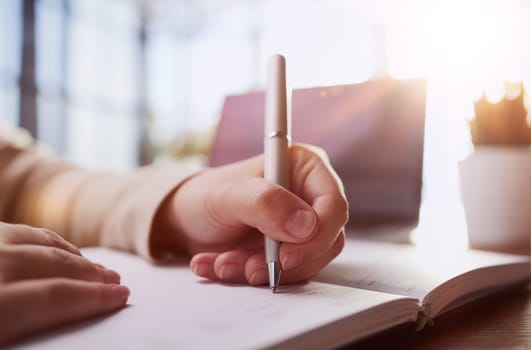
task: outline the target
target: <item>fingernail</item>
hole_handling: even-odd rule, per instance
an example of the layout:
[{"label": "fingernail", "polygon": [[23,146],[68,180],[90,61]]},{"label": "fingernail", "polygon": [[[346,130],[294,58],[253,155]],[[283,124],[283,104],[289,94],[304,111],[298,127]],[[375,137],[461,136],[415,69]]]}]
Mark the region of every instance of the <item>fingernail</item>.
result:
[{"label": "fingernail", "polygon": [[105,282],[108,283],[119,284],[121,279],[120,275],[116,272],[112,270],[106,269],[103,270],[104,278]]},{"label": "fingernail", "polygon": [[294,251],[285,255],[285,256],[282,261],[282,267],[284,270],[288,270],[293,268],[301,264],[303,259],[302,253],[298,252],[299,251]]},{"label": "fingernail", "polygon": [[80,250],[76,247],[72,245],[71,246],[71,247],[74,253],[80,256],[83,256]]},{"label": "fingernail", "polygon": [[219,278],[223,280],[227,280],[234,279],[238,273],[238,269],[236,265],[228,263],[229,264],[224,264],[221,268],[219,272]]},{"label": "fingernail", "polygon": [[199,276],[204,277],[208,277],[210,274],[211,269],[211,265],[209,264],[202,263],[198,263],[194,265],[193,264],[192,271],[193,273]]},{"label": "fingernail", "polygon": [[316,218],[314,213],[308,210],[299,209],[293,214],[292,214],[286,223],[285,227],[288,232],[293,236],[302,238],[308,236],[313,232],[316,221]]},{"label": "fingernail", "polygon": [[267,281],[268,275],[266,270],[265,269],[261,269],[256,271],[250,276],[249,282],[250,284],[255,286],[257,285],[261,285],[267,283]]},{"label": "fingernail", "polygon": [[112,291],[117,298],[124,304],[126,303],[130,295],[130,291],[129,288],[126,287],[121,285],[113,285],[111,288]]}]

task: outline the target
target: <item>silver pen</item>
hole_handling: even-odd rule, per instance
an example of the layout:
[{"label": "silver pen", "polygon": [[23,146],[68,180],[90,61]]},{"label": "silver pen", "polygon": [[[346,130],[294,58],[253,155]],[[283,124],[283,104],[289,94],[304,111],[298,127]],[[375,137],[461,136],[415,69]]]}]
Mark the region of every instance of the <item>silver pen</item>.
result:
[{"label": "silver pen", "polygon": [[[286,79],[285,68],[285,60],[283,56],[279,55],[275,55],[270,58],[268,64],[268,77],[265,106],[264,149],[264,177],[269,180],[289,189],[289,145],[290,141],[289,130],[289,123],[287,109]],[[281,265],[279,259],[279,243],[265,235],[265,256],[269,274],[269,283],[273,293],[278,289],[281,272]]]}]

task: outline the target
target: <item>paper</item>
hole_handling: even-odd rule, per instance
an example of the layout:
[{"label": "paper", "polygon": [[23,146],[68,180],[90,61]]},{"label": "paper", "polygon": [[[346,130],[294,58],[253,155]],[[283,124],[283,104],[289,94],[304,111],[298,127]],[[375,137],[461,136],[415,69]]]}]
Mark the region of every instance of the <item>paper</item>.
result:
[{"label": "paper", "polygon": [[347,240],[344,252],[317,276],[316,281],[331,283],[358,288],[402,295],[416,298],[422,300],[434,289],[445,282],[462,273],[476,269],[500,264],[521,263],[526,261],[526,257],[492,253],[465,249],[439,250],[418,248],[412,245],[356,240]]},{"label": "paper", "polygon": [[259,288],[242,285],[227,285],[203,280],[193,275],[186,265],[161,267],[152,265],[134,256],[101,248],[83,249],[84,256],[119,272],[122,277],[122,283],[132,289],[129,306],[116,313],[60,329],[18,345],[16,349],[227,349],[264,348],[315,328],[326,323],[389,301],[400,299],[394,296],[313,282],[291,286],[282,286],[279,293],[273,295],[267,287]]}]

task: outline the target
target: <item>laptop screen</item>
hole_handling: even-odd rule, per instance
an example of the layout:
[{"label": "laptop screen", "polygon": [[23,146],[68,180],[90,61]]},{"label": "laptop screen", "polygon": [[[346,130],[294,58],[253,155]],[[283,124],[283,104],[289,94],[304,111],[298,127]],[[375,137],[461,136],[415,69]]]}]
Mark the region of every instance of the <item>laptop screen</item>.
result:
[{"label": "laptop screen", "polygon": [[[291,98],[292,126],[292,141],[313,144],[323,148],[328,154],[332,165],[342,180],[349,203],[350,216],[349,225],[358,226],[377,224],[415,224],[418,219],[422,182],[422,167],[426,90],[424,80],[398,80],[387,79],[370,81],[359,84],[299,89],[293,90]],[[219,166],[263,153],[263,135],[264,93],[258,92],[226,97],[220,121],[211,151],[209,161],[211,166]]]}]

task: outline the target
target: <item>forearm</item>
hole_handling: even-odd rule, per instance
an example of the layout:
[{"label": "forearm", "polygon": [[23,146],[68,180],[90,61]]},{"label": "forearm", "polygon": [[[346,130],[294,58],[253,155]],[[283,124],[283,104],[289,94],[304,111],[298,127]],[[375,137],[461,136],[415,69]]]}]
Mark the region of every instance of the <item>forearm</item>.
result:
[{"label": "forearm", "polygon": [[[89,174],[74,167],[66,164],[53,157],[40,154],[33,146],[21,148],[3,142],[0,146],[0,156],[2,167],[0,174],[0,182],[2,190],[0,197],[0,205],[1,219],[8,222],[19,223],[50,228],[65,236],[70,232],[69,218],[73,204],[73,196],[84,184]],[[96,236],[91,241],[97,241]]]},{"label": "forearm", "polygon": [[148,258],[154,258],[158,253],[152,251],[152,240],[155,215],[163,200],[187,177],[194,172],[193,170],[144,168],[127,174],[117,174],[93,172],[78,168],[52,157],[42,155],[30,149],[23,149],[0,143],[0,158],[2,166],[0,173],[0,186],[2,190],[0,197],[0,220],[43,227],[53,230],[78,246],[101,245],[134,252]]}]

